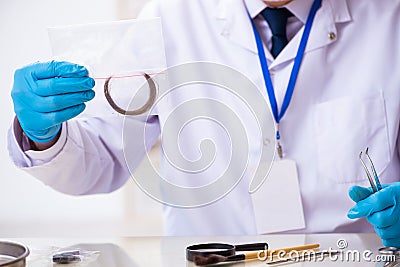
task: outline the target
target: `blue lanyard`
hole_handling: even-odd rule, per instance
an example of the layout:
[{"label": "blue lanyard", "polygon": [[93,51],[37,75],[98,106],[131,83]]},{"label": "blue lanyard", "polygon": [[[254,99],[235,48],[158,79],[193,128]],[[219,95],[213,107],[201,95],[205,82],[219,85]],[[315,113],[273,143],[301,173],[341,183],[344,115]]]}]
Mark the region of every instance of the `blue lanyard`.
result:
[{"label": "blue lanyard", "polygon": [[[312,25],[316,14],[321,5],[322,0],[315,0],[312,6],[306,22],[303,34],[300,43],[296,56],[294,60],[294,65],[290,77],[286,92],[284,98],[280,113],[278,115],[278,108],[273,85],[272,83],[264,50],[262,40],[252,19],[251,20],[256,42],[258,51],[258,54],[263,74],[264,80],[268,95],[271,107],[274,117],[276,124],[279,125],[279,123],[283,117],[288,107],[293,94],[300,67],[303,57],[304,53],[309,37]],[[279,129],[277,129],[276,138],[279,142],[280,136]],[[278,142],[278,152],[282,158],[282,153],[280,150],[280,145]]]}]

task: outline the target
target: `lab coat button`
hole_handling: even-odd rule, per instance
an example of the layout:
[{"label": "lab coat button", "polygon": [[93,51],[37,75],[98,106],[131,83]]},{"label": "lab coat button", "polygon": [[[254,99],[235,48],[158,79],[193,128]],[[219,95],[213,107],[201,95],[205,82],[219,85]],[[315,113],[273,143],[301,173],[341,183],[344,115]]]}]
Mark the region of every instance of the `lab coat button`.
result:
[{"label": "lab coat button", "polygon": [[333,41],[334,40],[336,39],[336,34],[334,32],[330,32],[329,35],[329,39]]},{"label": "lab coat button", "polygon": [[264,146],[268,146],[271,142],[270,139],[266,138],[266,140],[265,138],[263,142]]},{"label": "lab coat button", "polygon": [[229,36],[229,31],[227,30],[223,30],[225,31],[222,31],[221,35],[226,37]]}]

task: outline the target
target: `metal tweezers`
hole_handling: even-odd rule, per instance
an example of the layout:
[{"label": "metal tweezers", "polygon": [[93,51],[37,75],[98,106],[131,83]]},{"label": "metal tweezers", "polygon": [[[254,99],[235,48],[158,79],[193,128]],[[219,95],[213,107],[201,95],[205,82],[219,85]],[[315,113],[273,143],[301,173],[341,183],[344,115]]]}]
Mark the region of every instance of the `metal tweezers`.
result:
[{"label": "metal tweezers", "polygon": [[363,152],[361,151],[359,155],[359,159],[361,162],[366,173],[372,189],[374,193],[382,189],[381,183],[380,182],[375,168],[371,158],[368,153],[368,148],[367,146],[365,153],[365,154],[367,158],[370,163],[370,165],[373,175],[374,178],[373,178],[366,165],[362,158],[362,156]]}]

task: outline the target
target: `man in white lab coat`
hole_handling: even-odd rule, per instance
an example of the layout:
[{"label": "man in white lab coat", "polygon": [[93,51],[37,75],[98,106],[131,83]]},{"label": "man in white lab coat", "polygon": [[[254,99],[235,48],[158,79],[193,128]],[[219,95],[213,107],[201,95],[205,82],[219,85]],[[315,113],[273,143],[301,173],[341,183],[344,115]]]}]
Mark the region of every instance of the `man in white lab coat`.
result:
[{"label": "man in white lab coat", "polygon": [[[290,105],[279,124],[280,141],[284,150],[283,157],[296,162],[302,206],[304,210],[305,228],[294,232],[312,233],[321,232],[364,232],[373,231],[371,223],[386,245],[400,245],[399,207],[394,204],[400,197],[400,191],[396,183],[371,196],[369,189],[354,187],[349,195],[357,202],[372,201],[368,210],[360,210],[359,206],[354,207],[348,215],[353,218],[368,216],[367,220],[349,220],[346,215],[354,203],[348,196],[348,190],[354,185],[369,186],[357,157],[366,147],[370,147],[381,182],[386,184],[398,181],[400,172],[399,146],[400,98],[400,1],[324,0],[314,19]],[[101,118],[71,119],[84,110],[83,103],[95,97],[90,90],[94,83],[83,68],[65,63],[35,63],[16,71],[13,96],[17,119],[9,133],[9,152],[15,164],[56,190],[70,194],[92,194],[112,191],[123,185],[130,176],[124,160],[122,140],[118,138],[122,131],[122,118]],[[247,76],[266,95],[266,87],[252,25],[252,20],[260,35],[265,47],[265,55],[278,106],[281,107],[295,58],[313,0],[295,0],[264,2],[260,0],[204,0],[198,1],[171,0],[151,2],[142,12],[142,17],[161,16],[168,67],[187,62],[207,61],[219,63],[232,67]],[[244,179],[225,197],[209,205],[197,208],[179,208],[166,205],[164,211],[164,230],[166,235],[245,235],[261,233],[263,222],[257,221],[257,213],[264,212],[256,209],[248,190],[249,174],[245,174]],[[267,6],[275,7],[283,5],[292,15],[287,20],[287,36],[289,43],[274,57],[270,51],[273,45],[270,26],[261,14]],[[146,142],[151,145],[155,143],[163,127],[167,115],[160,113],[147,121]],[[50,105],[38,103],[50,95],[65,94],[67,89],[72,96],[67,102],[58,98]],[[134,164],[139,164],[145,152],[139,145],[124,148],[134,152]],[[131,117],[128,126],[134,137],[145,122]],[[248,141],[255,147],[264,145],[258,139]],[[200,129],[193,125],[189,132],[196,133]],[[203,125],[202,132],[208,132],[207,125]],[[29,98],[33,91],[35,104]],[[48,111],[44,106],[52,106]]]}]

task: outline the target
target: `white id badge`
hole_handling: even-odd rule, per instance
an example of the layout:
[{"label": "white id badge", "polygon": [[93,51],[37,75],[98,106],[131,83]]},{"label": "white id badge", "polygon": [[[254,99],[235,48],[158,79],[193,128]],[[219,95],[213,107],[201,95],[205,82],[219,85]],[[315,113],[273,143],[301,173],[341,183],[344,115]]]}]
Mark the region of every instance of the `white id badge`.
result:
[{"label": "white id badge", "polygon": [[282,160],[274,161],[270,172],[265,181],[262,185],[255,193],[251,194],[252,198],[256,222],[258,234],[262,234],[301,229],[305,229],[305,222],[303,209],[300,192],[296,163],[293,160],[283,159]]}]

